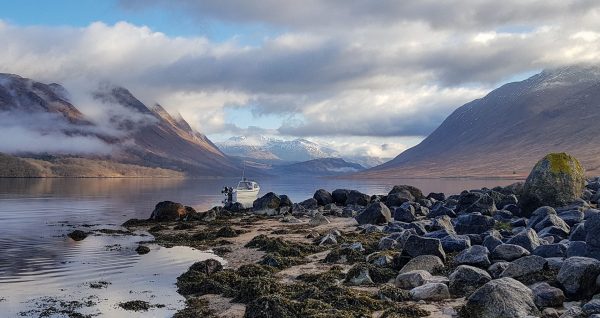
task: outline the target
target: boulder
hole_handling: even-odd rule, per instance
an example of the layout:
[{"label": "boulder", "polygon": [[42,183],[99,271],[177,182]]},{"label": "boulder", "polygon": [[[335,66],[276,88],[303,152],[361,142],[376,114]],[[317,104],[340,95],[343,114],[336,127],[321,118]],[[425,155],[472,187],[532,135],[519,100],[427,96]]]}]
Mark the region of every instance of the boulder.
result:
[{"label": "boulder", "polygon": [[432,192],[428,194],[426,198],[429,199],[433,199],[437,201],[445,201],[446,199],[446,197],[444,193],[436,193]]},{"label": "boulder", "polygon": [[570,210],[562,212],[558,215],[565,223],[571,227],[576,225],[584,221],[585,215],[583,211],[576,209],[574,210]]},{"label": "boulder", "polygon": [[272,211],[278,209],[280,206],[281,201],[280,197],[276,194],[272,192],[270,192],[259,198],[253,202],[253,209],[255,212],[262,211]]},{"label": "boulder", "polygon": [[510,278],[501,278],[489,282],[478,289],[467,299],[466,303],[460,311],[460,316],[466,318],[515,318],[531,316],[539,316],[540,313],[535,304],[532,291],[526,286],[514,279]]},{"label": "boulder", "polygon": [[542,245],[538,246],[533,252],[534,255],[540,256],[544,258],[557,257],[566,257],[567,251],[567,247],[565,244],[559,243],[553,243],[555,244]]},{"label": "boulder", "polygon": [[404,203],[414,200],[414,198],[410,193],[404,192],[400,192],[398,193],[394,193],[387,196],[385,201],[386,205],[390,206],[391,207],[396,207],[401,205]]},{"label": "boulder", "polygon": [[378,244],[378,250],[382,251],[387,250],[391,250],[396,248],[398,244],[398,241],[390,237],[384,237],[382,238],[381,238]]},{"label": "boulder", "polygon": [[316,213],[314,217],[309,221],[309,225],[313,226],[317,226],[322,225],[329,224],[331,223],[328,218],[324,216],[320,213]]},{"label": "boulder", "polygon": [[307,210],[315,210],[319,208],[319,206],[317,200],[313,198],[310,198],[298,203],[298,205]]},{"label": "boulder", "polygon": [[465,235],[450,234],[440,239],[441,241],[443,250],[447,253],[459,252],[465,250],[471,246],[471,242],[469,237]]},{"label": "boulder", "polygon": [[490,266],[489,266],[487,270],[493,278],[500,278],[501,273],[510,265],[510,263],[505,261],[499,261],[497,262],[496,262]]},{"label": "boulder", "polygon": [[444,265],[443,261],[439,257],[432,255],[421,255],[411,259],[404,265],[400,271],[400,273],[404,273],[409,272],[415,270],[424,270],[432,274],[443,269]]},{"label": "boulder", "polygon": [[526,256],[515,260],[511,262],[505,270],[501,273],[500,277],[509,277],[514,278],[518,280],[529,279],[534,275],[540,273],[548,268],[547,262],[545,258],[534,255]]},{"label": "boulder", "polygon": [[418,301],[422,300],[431,301],[437,301],[446,299],[450,298],[450,294],[447,285],[442,283],[428,283],[421,286],[414,288],[410,291],[410,295],[412,299]]},{"label": "boulder", "polygon": [[473,213],[458,216],[455,225],[455,229],[458,234],[481,234],[494,228],[495,221],[492,217]]},{"label": "boulder", "polygon": [[530,255],[530,252],[521,246],[512,244],[501,244],[495,248],[492,252],[491,257],[493,260],[497,260],[512,261],[519,258]]},{"label": "boulder", "polygon": [[376,202],[371,204],[361,213],[355,217],[355,218],[360,225],[365,224],[384,224],[391,221],[392,217],[389,208],[384,204],[380,202]]},{"label": "boulder", "polygon": [[557,227],[561,229],[568,235],[569,231],[570,233],[570,228],[568,224],[558,216],[556,215],[548,215],[542,220],[534,226],[534,229],[539,232],[540,231],[545,228],[550,227]]},{"label": "boulder", "polygon": [[439,239],[431,238],[421,237],[417,235],[411,235],[407,240],[404,245],[403,249],[403,253],[411,257],[416,257],[422,255],[433,255],[438,257],[444,261],[446,256]]},{"label": "boulder", "polygon": [[584,314],[589,316],[597,314],[600,314],[600,299],[592,299],[584,305],[583,305],[582,309]]},{"label": "boulder", "polygon": [[474,245],[462,251],[455,256],[453,260],[455,264],[462,265],[469,265],[478,267],[487,268],[491,263],[488,257],[489,253],[488,249],[486,247],[479,245]]},{"label": "boulder", "polygon": [[592,258],[582,257],[570,257],[564,261],[562,266],[557,276],[557,281],[562,285],[563,289],[568,297],[575,300],[583,299],[594,295],[597,289],[596,283],[596,279],[600,273],[600,261]]},{"label": "boulder", "polygon": [[459,265],[449,277],[449,290],[452,295],[456,297],[467,297],[484,284],[492,280],[491,276],[484,270],[476,267],[465,265]]},{"label": "boulder", "polygon": [[525,214],[530,213],[542,205],[557,206],[564,206],[576,200],[583,194],[583,190],[585,186],[585,171],[577,159],[569,154],[563,153],[551,153],[542,158],[534,167],[530,173],[524,185],[523,192],[521,199],[521,206]]},{"label": "boulder", "polygon": [[561,289],[551,286],[545,282],[541,282],[533,285],[529,288],[532,290],[534,297],[534,301],[537,306],[541,308],[550,307],[561,307],[565,299],[564,293]]},{"label": "boulder", "polygon": [[395,286],[404,289],[411,289],[420,286],[424,284],[431,279],[432,275],[428,272],[424,270],[413,270],[405,273],[401,273],[396,277],[395,282]]},{"label": "boulder", "polygon": [[511,238],[506,243],[509,244],[518,245],[526,249],[531,253],[540,245],[540,241],[536,231],[530,228],[522,231]]},{"label": "boulder", "polygon": [[369,204],[371,197],[368,195],[355,190],[350,190],[347,195],[347,199],[345,203],[347,205],[355,205],[366,206]]},{"label": "boulder", "polygon": [[588,255],[588,250],[587,245],[585,241],[570,241],[568,245],[566,255],[567,258],[578,256],[584,257]]},{"label": "boulder", "polygon": [[169,201],[162,201],[157,204],[150,217],[150,219],[161,222],[164,221],[176,221],[186,216],[186,210],[184,206],[180,203]]},{"label": "boulder", "polygon": [[466,192],[468,193],[461,194],[458,202],[457,211],[469,213],[474,212],[478,212],[484,215],[491,215],[496,209],[495,203],[493,198],[489,195],[484,193],[478,192]]},{"label": "boulder", "polygon": [[87,233],[81,230],[75,230],[66,235],[70,238],[75,241],[80,241],[85,239],[88,235]]},{"label": "boulder", "polygon": [[487,235],[484,239],[482,243],[482,245],[486,247],[489,251],[493,251],[497,246],[503,244],[502,239],[501,241],[502,236],[496,231],[497,235]]},{"label": "boulder", "polygon": [[529,220],[527,226],[531,228],[544,219],[549,215],[557,215],[557,213],[555,209],[549,206],[543,206],[538,208],[530,215]]},{"label": "boulder", "polygon": [[409,203],[411,202],[404,202],[406,203],[402,203],[400,207],[397,207],[394,211],[394,220],[402,222],[410,223],[417,220],[414,207]]},{"label": "boulder", "polygon": [[280,202],[279,206],[282,207],[293,207],[293,204],[290,198],[286,195],[280,195]]},{"label": "boulder", "polygon": [[600,214],[592,214],[586,219],[585,224],[585,229],[586,235],[585,239],[587,252],[587,256],[592,257],[596,259],[600,259]]},{"label": "boulder", "polygon": [[327,191],[323,189],[319,189],[314,193],[313,198],[318,202],[316,203],[320,206],[324,206],[334,202],[332,195]]},{"label": "boulder", "polygon": [[331,194],[334,203],[335,203],[339,205],[346,205],[346,203],[350,190],[344,189],[335,189]]},{"label": "boulder", "polygon": [[410,201],[417,201],[425,198],[421,190],[413,186],[407,185],[397,185],[392,188],[392,189],[388,194],[388,196],[397,193],[407,193],[409,194],[414,198]]}]

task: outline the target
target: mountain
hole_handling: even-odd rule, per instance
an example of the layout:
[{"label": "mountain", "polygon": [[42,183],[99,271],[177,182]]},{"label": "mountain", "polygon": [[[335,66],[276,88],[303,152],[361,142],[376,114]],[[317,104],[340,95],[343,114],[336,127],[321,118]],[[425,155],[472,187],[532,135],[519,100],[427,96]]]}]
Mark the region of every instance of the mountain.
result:
[{"label": "mountain", "polygon": [[291,163],[300,162],[323,158],[342,158],[347,161],[357,163],[363,167],[372,167],[383,163],[384,161],[380,158],[365,156],[344,156],[333,149],[305,139],[297,139],[289,141],[275,138],[270,138],[263,136],[234,136],[225,141],[216,143],[221,150],[228,155],[275,165],[283,165]]},{"label": "mountain", "polygon": [[459,107],[432,133],[418,145],[405,151],[389,162],[361,173],[356,177],[451,176],[526,176],[536,161],[549,152],[569,152],[580,160],[589,173],[596,173],[600,166],[598,152],[600,128],[597,124],[600,119],[600,67],[576,65],[544,71],[523,81],[506,84],[483,97]]},{"label": "mountain", "polygon": [[[225,155],[205,136],[191,128],[189,124],[179,115],[172,117],[160,104],[149,108],[125,88],[104,84],[92,94],[92,100],[102,109],[100,118],[88,118],[70,101],[68,91],[58,84],[45,84],[11,74],[0,74],[0,111],[5,118],[10,117],[15,122],[20,123],[19,132],[35,134],[41,138],[49,135],[55,138],[51,143],[68,144],[85,138],[84,154],[77,149],[58,152],[29,150],[23,153],[12,153],[20,156],[37,158],[41,155],[49,155],[63,158],[75,155],[83,159],[106,160],[117,163],[154,168],[161,168],[184,173],[189,176],[232,176],[240,174],[239,162]],[[92,145],[101,146],[102,150],[95,152],[89,149]],[[33,123],[28,118],[36,118]]]},{"label": "mountain", "polygon": [[280,175],[318,175],[320,176],[335,175],[358,172],[364,170],[365,168],[358,164],[348,162],[340,158],[320,158],[303,162],[286,165],[275,166],[273,169],[273,173]]}]

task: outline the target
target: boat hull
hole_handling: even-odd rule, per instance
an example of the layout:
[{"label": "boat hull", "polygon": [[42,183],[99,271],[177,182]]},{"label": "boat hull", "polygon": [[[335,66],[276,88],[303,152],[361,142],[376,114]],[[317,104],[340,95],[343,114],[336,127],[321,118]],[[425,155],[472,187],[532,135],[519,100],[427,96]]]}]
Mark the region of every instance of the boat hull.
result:
[{"label": "boat hull", "polygon": [[250,190],[234,190],[233,194],[233,198],[232,198],[234,202],[238,202],[246,204],[247,204],[249,200],[251,204],[257,197],[259,192],[259,189],[254,189]]}]

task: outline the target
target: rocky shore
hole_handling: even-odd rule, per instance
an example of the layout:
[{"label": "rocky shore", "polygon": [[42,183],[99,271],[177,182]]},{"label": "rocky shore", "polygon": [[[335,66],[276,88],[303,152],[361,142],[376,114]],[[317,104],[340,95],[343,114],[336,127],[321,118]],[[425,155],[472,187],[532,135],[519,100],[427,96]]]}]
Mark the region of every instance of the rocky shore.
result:
[{"label": "rocky shore", "polygon": [[583,169],[577,160],[568,154],[548,154],[538,162],[525,182],[491,189],[466,190],[459,194],[425,193],[409,185],[397,185],[386,195],[368,195],[354,190],[338,189],[332,192],[317,190],[313,197],[294,204],[287,196],[268,193],[255,201],[251,210],[235,205],[201,212],[174,202],[159,202],[149,220],[129,220],[123,225],[131,229],[145,229],[154,235],[156,243],[166,246],[183,245],[212,250],[227,262],[211,259],[196,263],[177,279],[178,292],[186,297],[188,306],[174,317],[540,317],[600,317],[600,210],[596,209],[600,196],[600,178],[585,179]]}]

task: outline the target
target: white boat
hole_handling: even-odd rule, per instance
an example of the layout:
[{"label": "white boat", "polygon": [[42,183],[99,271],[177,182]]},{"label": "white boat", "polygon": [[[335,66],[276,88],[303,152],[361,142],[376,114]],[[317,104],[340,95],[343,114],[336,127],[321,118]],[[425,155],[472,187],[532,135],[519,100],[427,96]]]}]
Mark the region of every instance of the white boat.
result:
[{"label": "white boat", "polygon": [[237,188],[233,189],[232,198],[232,202],[246,202],[250,200],[254,201],[257,197],[260,190],[260,187],[257,182],[246,180],[248,179],[244,178],[238,183]]}]

